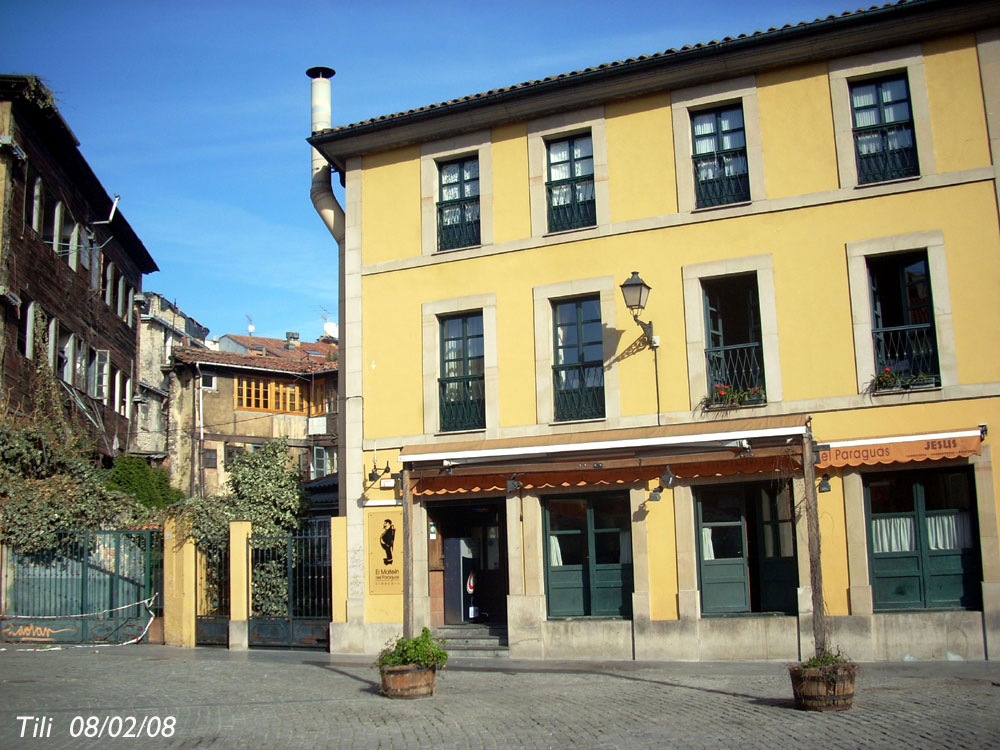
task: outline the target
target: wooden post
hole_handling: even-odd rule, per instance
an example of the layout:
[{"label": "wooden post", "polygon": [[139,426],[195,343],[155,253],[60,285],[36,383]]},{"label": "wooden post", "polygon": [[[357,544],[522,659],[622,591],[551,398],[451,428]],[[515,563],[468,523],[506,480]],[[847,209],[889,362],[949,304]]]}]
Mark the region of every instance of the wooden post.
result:
[{"label": "wooden post", "polygon": [[413,560],[412,495],[409,470],[404,467],[399,478],[402,483],[403,523],[403,636],[409,638],[414,637],[414,611]]},{"label": "wooden post", "polygon": [[804,497],[808,539],[808,551],[812,600],[812,625],[816,655],[821,657],[828,652],[828,625],[826,617],[823,587],[819,519],[815,472],[815,456],[810,416],[803,438],[803,466],[805,498]]}]

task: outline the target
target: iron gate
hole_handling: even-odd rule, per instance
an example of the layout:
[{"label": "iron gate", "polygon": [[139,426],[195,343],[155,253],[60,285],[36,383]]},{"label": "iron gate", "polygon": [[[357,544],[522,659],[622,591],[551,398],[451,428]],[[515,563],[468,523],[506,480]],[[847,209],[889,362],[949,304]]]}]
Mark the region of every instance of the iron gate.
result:
[{"label": "iron gate", "polygon": [[249,615],[249,646],[263,646],[325,648],[329,641],[329,627],[332,611],[330,537],[325,535],[298,535],[274,537],[249,537],[247,551],[251,574],[251,585]]},{"label": "iron gate", "polygon": [[[148,530],[85,530],[60,532],[54,549],[28,555],[3,546],[0,561],[0,610],[2,614],[1,639],[16,642],[49,643],[122,642],[141,636],[151,618],[142,602],[155,594],[162,594],[163,560],[162,531]],[[154,614],[162,615],[162,595],[153,604]]]},{"label": "iron gate", "polygon": [[196,645],[229,645],[230,593],[230,555],[229,538],[207,539],[197,546],[196,583]]}]

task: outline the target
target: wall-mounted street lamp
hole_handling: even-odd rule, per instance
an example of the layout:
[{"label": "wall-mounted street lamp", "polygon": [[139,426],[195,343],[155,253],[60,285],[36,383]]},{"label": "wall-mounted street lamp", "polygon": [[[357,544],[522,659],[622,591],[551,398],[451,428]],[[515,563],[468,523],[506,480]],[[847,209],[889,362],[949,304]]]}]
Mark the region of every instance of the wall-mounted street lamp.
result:
[{"label": "wall-mounted street lamp", "polygon": [[638,316],[643,312],[650,293],[651,287],[642,280],[637,271],[632,271],[630,277],[620,285],[626,306],[632,315],[635,322],[641,329],[654,356],[654,372],[656,396],[657,426],[661,424],[657,350],[659,346],[659,338],[653,334],[653,323],[640,320]]},{"label": "wall-mounted street lamp", "polygon": [[661,476],[659,482],[659,486],[650,493],[649,501],[660,501],[662,496],[663,489],[672,489],[676,486],[677,478],[673,473],[669,465],[668,465]]}]

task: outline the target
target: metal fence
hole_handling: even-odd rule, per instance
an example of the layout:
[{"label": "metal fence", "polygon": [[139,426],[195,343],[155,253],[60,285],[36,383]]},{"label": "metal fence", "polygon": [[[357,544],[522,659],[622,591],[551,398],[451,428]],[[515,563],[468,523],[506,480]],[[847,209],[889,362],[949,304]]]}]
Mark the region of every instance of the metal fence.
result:
[{"label": "metal fence", "polygon": [[251,578],[249,640],[251,646],[323,647],[328,643],[330,619],[332,615],[332,590],[330,540],[329,535],[295,535],[274,537],[249,537],[247,547]]},{"label": "metal fence", "polygon": [[163,550],[162,531],[148,530],[86,530],[59,532],[54,548],[28,555],[3,546],[0,559],[0,612],[4,618],[1,633],[4,640],[39,642],[80,642],[128,640],[142,633],[150,617],[142,602],[155,594],[160,594],[154,603],[154,613],[162,615]]},{"label": "metal fence", "polygon": [[196,594],[196,645],[228,645],[230,609],[230,549],[228,537],[204,540],[197,547],[195,588]]}]

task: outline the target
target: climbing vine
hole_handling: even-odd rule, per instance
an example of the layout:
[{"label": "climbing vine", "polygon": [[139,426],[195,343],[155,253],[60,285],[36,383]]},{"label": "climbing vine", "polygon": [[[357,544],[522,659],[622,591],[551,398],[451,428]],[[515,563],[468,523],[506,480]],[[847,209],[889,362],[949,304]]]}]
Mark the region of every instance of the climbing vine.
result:
[{"label": "climbing vine", "polygon": [[24,553],[32,553],[54,548],[58,542],[57,532],[66,530],[133,527],[155,522],[157,516],[128,493],[108,486],[107,473],[97,462],[96,452],[84,428],[70,416],[73,412],[64,402],[64,395],[44,359],[36,368],[31,383],[32,407],[27,410],[3,409],[0,413],[0,530],[6,543]]}]

